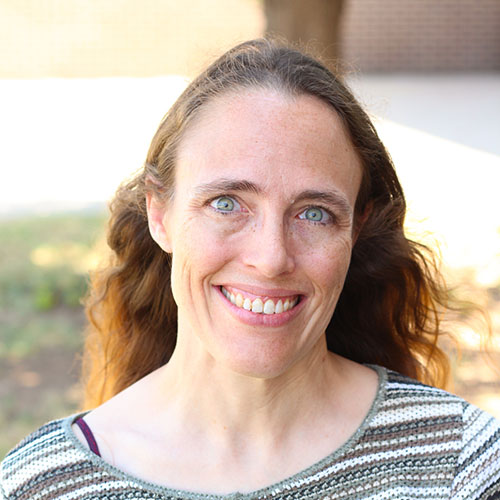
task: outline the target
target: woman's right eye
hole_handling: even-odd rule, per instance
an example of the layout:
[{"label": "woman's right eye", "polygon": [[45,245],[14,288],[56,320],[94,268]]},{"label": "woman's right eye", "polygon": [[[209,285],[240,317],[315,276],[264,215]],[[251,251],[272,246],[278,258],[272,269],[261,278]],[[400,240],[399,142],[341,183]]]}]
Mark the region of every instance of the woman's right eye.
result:
[{"label": "woman's right eye", "polygon": [[210,206],[218,212],[223,213],[227,213],[236,212],[241,210],[241,206],[234,198],[226,196],[223,196],[216,198],[210,202]]}]

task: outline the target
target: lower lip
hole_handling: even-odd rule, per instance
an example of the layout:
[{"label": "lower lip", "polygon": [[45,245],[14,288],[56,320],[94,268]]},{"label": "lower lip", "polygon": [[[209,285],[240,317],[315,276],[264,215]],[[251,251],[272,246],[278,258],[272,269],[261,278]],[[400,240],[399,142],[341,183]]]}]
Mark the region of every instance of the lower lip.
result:
[{"label": "lower lip", "polygon": [[302,296],[301,299],[296,306],[289,310],[281,313],[268,314],[260,313],[255,313],[239,307],[231,303],[222,293],[220,286],[214,286],[221,299],[229,310],[234,315],[242,322],[248,325],[254,326],[271,327],[279,327],[291,321],[300,311],[307,300]]}]

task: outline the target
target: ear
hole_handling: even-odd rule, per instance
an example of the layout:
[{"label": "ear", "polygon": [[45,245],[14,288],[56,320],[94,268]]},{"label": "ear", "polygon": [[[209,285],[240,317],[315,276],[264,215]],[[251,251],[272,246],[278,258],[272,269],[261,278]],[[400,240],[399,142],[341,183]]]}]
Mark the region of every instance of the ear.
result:
[{"label": "ear", "polygon": [[169,231],[166,222],[167,202],[160,200],[153,193],[149,192],[146,195],[146,201],[148,220],[149,231],[154,241],[167,253],[172,253],[172,249]]}]

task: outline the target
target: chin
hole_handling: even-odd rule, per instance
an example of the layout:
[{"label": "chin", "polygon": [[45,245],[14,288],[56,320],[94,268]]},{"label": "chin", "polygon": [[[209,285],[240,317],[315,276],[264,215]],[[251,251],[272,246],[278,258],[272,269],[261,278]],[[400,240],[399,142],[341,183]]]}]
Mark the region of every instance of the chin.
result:
[{"label": "chin", "polygon": [[233,372],[243,376],[262,379],[271,379],[279,377],[288,371],[295,363],[299,357],[297,352],[292,349],[281,346],[269,346],[263,349],[261,345],[255,349],[235,349],[236,352],[225,352],[222,361],[225,367]]}]

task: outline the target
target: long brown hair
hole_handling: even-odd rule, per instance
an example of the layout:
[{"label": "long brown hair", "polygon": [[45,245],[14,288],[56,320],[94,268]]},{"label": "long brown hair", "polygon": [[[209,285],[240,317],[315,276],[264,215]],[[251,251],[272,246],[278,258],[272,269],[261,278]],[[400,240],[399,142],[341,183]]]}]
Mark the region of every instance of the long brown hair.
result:
[{"label": "long brown hair", "polygon": [[333,108],[341,118],[363,166],[363,178],[356,204],[356,221],[363,221],[354,249],[345,285],[326,333],[328,349],[357,362],[378,364],[427,382],[442,384],[447,374],[447,358],[437,345],[442,313],[447,309],[447,291],[439,276],[432,254],[427,248],[406,238],[403,227],[406,210],[405,199],[393,165],[370,120],[342,81],[316,59],[275,41],[261,39],[244,43],[227,52],[191,83],[165,116],[154,137],[143,169],[131,180],[119,188],[112,202],[108,233],[108,242],[112,255],[108,266],[94,273],[86,305],[90,326],[86,342],[84,369],[86,385],[86,406],[92,407],[101,403],[168,361],[175,347],[177,331],[176,307],[170,288],[171,259],[152,239],[148,229],[145,198],[148,190],[154,190],[154,196],[171,196],[174,188],[173,177],[178,144],[189,125],[206,103],[217,96],[244,88],[269,88],[293,95],[307,94],[317,97]]}]

